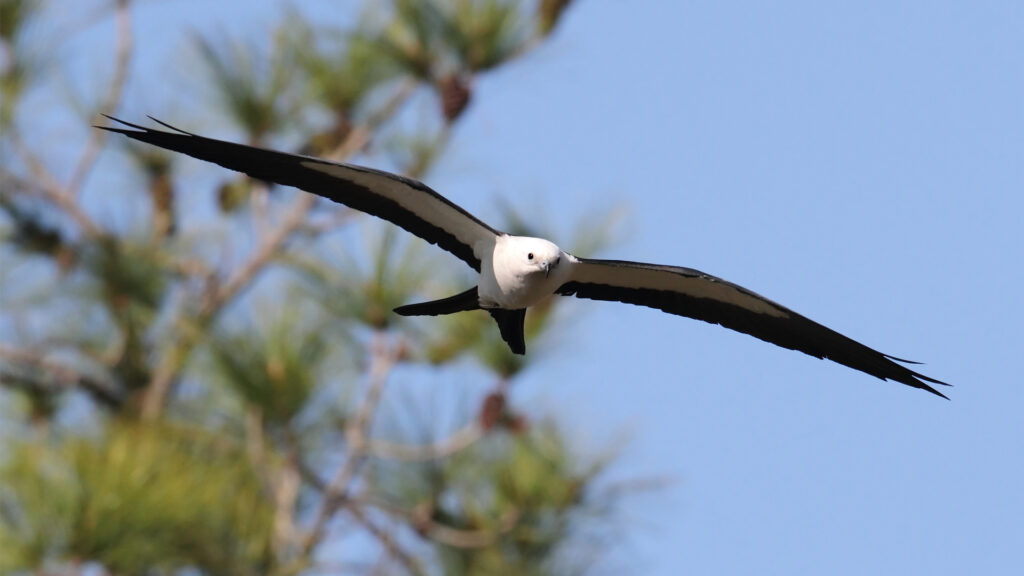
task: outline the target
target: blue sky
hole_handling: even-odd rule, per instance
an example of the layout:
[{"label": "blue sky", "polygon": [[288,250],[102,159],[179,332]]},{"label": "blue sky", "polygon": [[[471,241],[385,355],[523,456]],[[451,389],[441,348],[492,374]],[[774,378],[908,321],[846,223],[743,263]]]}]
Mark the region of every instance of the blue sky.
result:
[{"label": "blue sky", "polygon": [[[427,179],[433,187],[485,219],[498,213],[498,200],[543,213],[557,230],[571,229],[581,212],[612,205],[628,208],[621,240],[600,255],[695,267],[749,287],[884,352],[926,362],[923,372],[954,384],[950,402],[716,327],[639,308],[600,303],[575,302],[551,353],[516,382],[516,402],[528,411],[562,413],[582,445],[595,446],[625,433],[630,439],[617,475],[671,477],[668,488],[636,499],[627,514],[628,542],[621,559],[651,574],[1006,574],[1024,570],[1024,394],[1018,365],[1024,356],[1022,286],[1024,268],[1024,4],[1015,1],[713,2],[578,0],[552,42],[530,57],[477,81],[478,98],[455,133],[450,153]],[[175,51],[190,30],[243,31],[270,26],[281,4],[183,0],[140,5],[138,78],[197,82]],[[142,114],[149,103],[175,99],[143,93],[154,84],[141,80],[129,94],[125,110]],[[81,35],[83,48],[109,51],[108,30],[102,26]],[[304,6],[322,15],[337,8],[319,1]],[[171,122],[189,117],[188,108],[170,106]]]}]

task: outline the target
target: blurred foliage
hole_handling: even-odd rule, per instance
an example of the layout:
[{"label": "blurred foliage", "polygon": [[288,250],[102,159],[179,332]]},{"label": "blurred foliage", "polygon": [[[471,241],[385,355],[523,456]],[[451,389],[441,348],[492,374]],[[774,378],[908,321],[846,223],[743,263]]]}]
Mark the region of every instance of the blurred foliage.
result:
[{"label": "blurred foliage", "polygon": [[[104,140],[93,136],[75,142],[65,121],[88,106],[43,110],[59,137],[23,142],[16,129],[32,76],[51,72],[35,65],[44,48],[31,23],[53,18],[52,6],[26,0],[0,0],[0,145],[6,154],[0,169],[0,292],[0,406],[9,417],[0,436],[0,574],[289,575],[340,572],[330,559],[341,553],[343,568],[368,573],[459,574],[567,574],[587,569],[570,559],[601,554],[579,535],[613,531],[616,501],[601,490],[605,462],[580,457],[554,421],[515,407],[508,388],[522,370],[544,359],[541,345],[558,310],[556,298],[537,306],[526,316],[531,356],[513,356],[487,312],[475,311],[439,318],[402,319],[391,312],[395,306],[465,290],[468,277],[451,272],[445,257],[409,234],[333,204],[205,166],[201,175],[166,151],[116,140],[118,168],[91,170]],[[292,7],[265,40],[192,36],[206,73],[196,76],[216,94],[211,110],[186,107],[195,117],[207,112],[229,119],[243,142],[335,157],[378,155],[410,177],[424,177],[442,154],[480,76],[532,51],[554,28],[569,2],[493,0],[370,1],[349,30],[336,30]],[[437,403],[451,407],[451,421],[431,418],[431,438],[408,432],[408,422],[424,417],[422,390],[400,388],[411,374],[440,370],[461,384],[458,393]],[[118,19],[114,34],[128,33],[135,4],[122,0],[104,4],[100,20]],[[534,230],[512,210],[504,211],[508,232],[558,237],[554,230]],[[116,102],[127,87],[116,79],[95,85],[95,101]],[[424,97],[436,100],[435,122],[424,123],[406,103]],[[608,237],[604,228],[576,238],[586,255]],[[382,429],[404,430],[389,452],[380,450]],[[132,86],[132,95],[152,93],[159,87]],[[104,70],[103,54],[95,54],[89,66]],[[108,193],[116,187],[137,191],[124,196]],[[361,546],[340,545],[355,533]],[[129,175],[102,180],[95,173]]]},{"label": "blurred foliage", "polygon": [[413,530],[437,538],[440,564],[444,573],[469,575],[514,574],[569,574],[577,571],[572,559],[561,555],[558,545],[572,538],[579,519],[611,504],[598,488],[597,480],[604,469],[603,463],[585,464],[571,452],[566,440],[551,421],[542,421],[530,429],[490,435],[483,441],[448,458],[422,465],[380,463],[370,474],[376,491],[369,497],[391,505],[387,507],[409,517]]},{"label": "blurred foliage", "polygon": [[154,240],[158,240],[176,231],[175,194],[173,178],[174,156],[168,151],[152,146],[143,145],[134,141],[125,141],[125,148],[130,158],[144,176],[149,194],[152,209],[151,230]]},{"label": "blurred foliage", "polygon": [[111,373],[127,389],[137,389],[149,384],[151,373],[150,347],[148,343],[148,332],[163,304],[168,286],[168,278],[159,261],[162,255],[152,244],[135,242],[130,239],[105,236],[86,246],[82,264],[83,271],[90,279],[90,293],[94,294],[95,302],[101,305],[118,330],[111,358]]},{"label": "blurred foliage", "polygon": [[511,0],[452,0],[440,1],[394,0],[394,20],[380,37],[379,43],[406,71],[422,81],[432,84],[438,93],[443,119],[450,123],[459,118],[472,100],[472,77],[501,65],[528,51],[544,27],[543,16],[531,17],[526,14],[522,2]]},{"label": "blurred foliage", "polygon": [[38,7],[39,2],[31,0],[0,0],[0,40],[7,42],[12,42],[20,30],[24,28],[29,15]]},{"label": "blurred foliage", "polygon": [[[397,77],[402,72],[396,62],[380,49],[372,32],[373,23],[362,21],[355,31],[342,31],[334,30],[320,31],[296,12],[290,17],[289,37],[301,68],[307,77],[308,96],[330,112],[351,121],[360,106],[372,92],[382,84]],[[320,45],[311,45],[310,38],[320,38]]]},{"label": "blurred foliage", "polygon": [[34,20],[41,7],[41,0],[0,0],[0,131],[6,129],[13,119],[16,105],[33,78],[33,73],[37,73],[42,64],[34,57],[28,44],[30,40],[30,31]]},{"label": "blurred foliage", "polygon": [[446,22],[448,30],[446,34],[463,67],[473,73],[490,69],[508,60],[525,47],[527,35],[519,4],[505,0],[460,0],[453,2],[450,15]]},{"label": "blurred foliage", "polygon": [[572,0],[540,0],[537,7],[537,23],[539,32],[544,35],[550,34],[555,28],[568,7]]},{"label": "blurred foliage", "polygon": [[417,294],[430,276],[432,258],[424,254],[422,243],[400,242],[399,237],[403,232],[392,225],[372,227],[372,237],[359,245],[370,254],[370,258],[360,257],[339,246],[333,253],[331,265],[327,265],[320,259],[294,258],[288,261],[307,281],[306,288],[311,298],[319,303],[325,311],[336,317],[350,320],[374,330],[385,330],[400,318],[392,313],[393,309],[406,303]]},{"label": "blurred foliage", "polygon": [[431,81],[447,73],[457,72],[474,73],[488,70],[508,61],[526,48],[529,31],[521,3],[509,0],[449,0],[442,2],[425,2],[413,0],[394,0],[395,18],[383,38],[384,44],[409,71],[424,80]]},{"label": "blurred foliage", "polygon": [[0,532],[0,566],[4,572],[37,568],[52,558],[79,558],[97,562],[116,574],[141,574],[153,569],[170,570],[193,567],[212,574],[264,574],[272,567],[272,510],[261,494],[254,472],[237,444],[202,430],[159,424],[120,424],[110,425],[102,437],[91,439],[69,438],[55,447],[41,440],[17,445],[4,462]]},{"label": "blurred foliage", "polygon": [[268,423],[284,427],[308,404],[320,378],[320,366],[328,352],[326,338],[315,327],[294,323],[295,317],[285,308],[266,328],[252,327],[216,333],[208,344],[217,374],[245,405],[257,409]]},{"label": "blurred foliage", "polygon": [[292,83],[295,57],[282,34],[277,34],[269,55],[260,46],[236,42],[226,38],[212,39],[199,36],[195,41],[203,60],[208,67],[213,86],[220,99],[222,109],[246,135],[249,144],[257,145],[262,144],[267,136],[283,127],[293,114],[292,103],[287,92]]},{"label": "blurred foliage", "polygon": [[17,201],[12,197],[0,196],[0,208],[10,220],[11,225],[4,240],[11,246],[27,254],[35,254],[47,256],[53,256],[65,245],[60,229],[44,220],[38,209],[30,208]]}]

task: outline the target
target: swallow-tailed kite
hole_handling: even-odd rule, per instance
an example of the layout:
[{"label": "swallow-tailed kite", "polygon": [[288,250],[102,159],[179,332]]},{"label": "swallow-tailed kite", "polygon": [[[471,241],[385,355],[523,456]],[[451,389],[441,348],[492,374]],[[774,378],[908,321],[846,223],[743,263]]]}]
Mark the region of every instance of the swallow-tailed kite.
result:
[{"label": "swallow-tailed kite", "polygon": [[405,316],[446,314],[484,308],[494,317],[504,340],[515,354],[525,354],[524,321],[527,308],[554,294],[641,305],[723,326],[774,344],[821,358],[826,358],[884,380],[892,380],[945,397],[928,383],[948,385],[896,363],[914,363],[878,352],[743,287],[693,269],[626,261],[576,258],[545,239],[508,235],[491,227],[417,180],[365,167],[270,150],[198,136],[158,121],[173,132],[148,128],[111,118],[128,128],[98,127],[244,173],[252,178],[295,187],[389,221],[459,257],[479,273],[479,285],[449,298],[399,307],[394,312]]}]

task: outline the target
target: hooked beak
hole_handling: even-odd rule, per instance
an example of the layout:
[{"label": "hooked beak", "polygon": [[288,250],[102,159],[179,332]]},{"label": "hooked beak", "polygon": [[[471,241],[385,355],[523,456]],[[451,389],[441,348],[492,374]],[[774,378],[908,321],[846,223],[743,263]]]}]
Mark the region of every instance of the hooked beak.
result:
[{"label": "hooked beak", "polygon": [[558,265],[560,261],[560,256],[552,262],[547,262],[544,264],[545,278],[549,277],[550,271]]}]

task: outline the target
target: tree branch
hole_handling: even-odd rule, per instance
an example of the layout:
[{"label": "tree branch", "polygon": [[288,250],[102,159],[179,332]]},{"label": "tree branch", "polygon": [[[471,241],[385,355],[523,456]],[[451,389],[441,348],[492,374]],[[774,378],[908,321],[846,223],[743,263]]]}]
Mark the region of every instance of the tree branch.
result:
[{"label": "tree branch", "polygon": [[360,126],[353,128],[336,148],[323,157],[333,161],[341,161],[353,155],[367,144],[372,133],[390,118],[394,116],[415,91],[417,83],[408,80],[402,82],[386,102]]},{"label": "tree branch", "polygon": [[425,505],[410,509],[385,502],[375,500],[361,504],[353,501],[350,507],[362,505],[370,505],[382,511],[407,521],[423,536],[441,544],[457,548],[469,549],[486,547],[492,544],[500,537],[508,533],[518,525],[521,514],[517,508],[511,508],[502,514],[495,529],[458,529],[438,522],[432,518],[433,506]]},{"label": "tree branch", "polygon": [[400,546],[394,535],[371,521],[367,516],[365,510],[355,505],[350,505],[345,508],[356,522],[362,526],[373,536],[378,540],[388,554],[402,564],[410,573],[418,576],[427,574],[420,563]]},{"label": "tree branch", "polygon": [[[48,169],[43,162],[33,154],[21,139],[16,130],[11,129],[8,134],[13,148],[25,164],[36,181],[24,187],[39,191],[43,197],[62,210],[76,222],[86,236],[93,238],[103,235],[103,229],[91,219],[83,210],[75,198]],[[12,173],[10,177],[15,177]]]},{"label": "tree branch", "polygon": [[[301,193],[295,199],[279,225],[265,236],[256,250],[249,259],[232,273],[220,288],[209,292],[207,297],[203,299],[197,320],[199,326],[205,325],[215,317],[226,303],[241,293],[278,254],[291,236],[302,227],[317,197],[307,193]],[[191,346],[191,339],[183,339],[180,335],[168,353],[163,356],[144,395],[141,415],[144,420],[153,420],[161,414],[172,384]],[[396,113],[401,106],[411,95],[413,90],[402,85],[379,112],[368,119],[366,123],[353,129],[329,158],[339,160],[350,156],[366,145],[370,136],[387,118]]]},{"label": "tree branch", "polygon": [[367,438],[372,419],[377,410],[384,386],[389,375],[398,359],[397,348],[391,344],[384,332],[376,332],[371,345],[371,363],[368,376],[369,381],[362,403],[355,416],[346,427],[345,433],[349,451],[344,462],[332,480],[327,484],[311,528],[307,534],[302,546],[303,556],[307,556],[322,539],[328,522],[345,503],[348,498],[351,482],[366,458],[368,446]]},{"label": "tree branch", "polygon": [[[81,374],[72,368],[60,363],[48,359],[42,354],[29,350],[12,347],[4,344],[0,344],[0,358],[16,364],[20,363],[41,370],[63,387],[78,387],[88,392],[99,402],[111,408],[119,408],[123,403],[123,399],[113,386]],[[8,383],[13,381],[10,374],[5,374],[0,383]]]},{"label": "tree branch", "polygon": [[486,434],[475,419],[468,424],[441,441],[435,443],[422,445],[413,445],[396,443],[378,440],[369,441],[367,449],[368,453],[377,458],[409,462],[423,462],[441,459],[467,448],[482,438]]},{"label": "tree branch", "polygon": [[[127,80],[130,62],[133,51],[132,19],[130,8],[130,0],[116,0],[115,10],[116,30],[116,44],[114,56],[114,71],[107,94],[101,102],[99,113],[108,115],[113,114],[119,106]],[[95,164],[104,143],[109,135],[108,131],[92,129],[90,133],[89,140],[68,184],[67,191],[70,196],[77,197]]]}]

